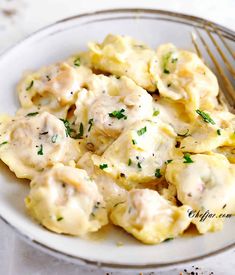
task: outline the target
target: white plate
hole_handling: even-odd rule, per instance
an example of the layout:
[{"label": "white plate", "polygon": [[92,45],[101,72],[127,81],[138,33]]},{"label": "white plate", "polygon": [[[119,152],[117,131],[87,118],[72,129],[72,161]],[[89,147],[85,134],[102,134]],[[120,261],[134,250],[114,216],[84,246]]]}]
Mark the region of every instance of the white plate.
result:
[{"label": "white plate", "polygon": [[[234,218],[227,220],[224,230],[217,233],[210,233],[203,236],[183,237],[157,245],[143,245],[119,229],[108,230],[103,240],[87,240],[55,234],[48,231],[36,223],[26,214],[23,201],[28,191],[28,184],[23,181],[17,180],[4,164],[0,163],[0,216],[22,236],[32,244],[60,257],[65,257],[73,262],[94,264],[99,263],[106,267],[129,268],[147,268],[167,266],[203,258],[233,247],[235,242],[235,222]],[[85,49],[88,41],[97,40],[101,41],[108,33],[126,34],[142,40],[154,48],[160,43],[173,42],[179,47],[191,49],[190,33],[195,25],[199,27],[206,22],[201,19],[168,12],[144,10],[117,10],[115,11],[105,11],[87,15],[78,16],[61,21],[34,34],[8,51],[0,57],[0,99],[1,105],[0,112],[14,113],[18,106],[15,87],[22,74],[26,70],[33,70],[45,65],[64,59],[74,53]],[[226,40],[233,46],[234,33],[222,27],[218,26]],[[115,244],[122,241],[124,245],[120,247]]]}]

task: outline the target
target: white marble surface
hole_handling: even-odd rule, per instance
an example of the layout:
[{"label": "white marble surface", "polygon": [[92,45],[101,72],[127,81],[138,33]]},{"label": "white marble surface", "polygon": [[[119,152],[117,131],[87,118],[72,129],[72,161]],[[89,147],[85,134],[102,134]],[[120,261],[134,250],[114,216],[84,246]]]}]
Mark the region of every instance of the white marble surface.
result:
[{"label": "white marble surface", "polygon": [[[0,0],[0,52],[34,31],[57,20],[80,13],[102,9],[121,7],[140,7],[172,10],[203,17],[221,24],[235,30],[235,19],[234,15],[235,7],[235,0],[130,0],[29,0]],[[18,275],[25,274],[49,275],[92,274],[97,275],[106,274],[106,271],[81,267],[60,260],[36,250],[25,243],[7,226],[0,220],[0,274]],[[151,274],[162,274],[166,275],[195,273],[207,275],[212,274],[230,275],[234,274],[235,266],[235,250],[231,250],[227,252],[211,258],[165,271],[158,271]],[[125,272],[125,274],[141,274],[141,270],[138,272]],[[109,274],[120,275],[124,273],[116,271]],[[150,274],[149,272],[143,274]]]}]

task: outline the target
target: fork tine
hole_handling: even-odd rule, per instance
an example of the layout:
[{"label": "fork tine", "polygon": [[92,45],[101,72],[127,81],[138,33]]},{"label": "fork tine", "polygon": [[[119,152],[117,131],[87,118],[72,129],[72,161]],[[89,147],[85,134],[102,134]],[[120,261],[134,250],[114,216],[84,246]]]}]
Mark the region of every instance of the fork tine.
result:
[{"label": "fork tine", "polygon": [[235,58],[235,54],[231,48],[229,46],[225,40],[216,26],[213,25],[215,24],[208,23],[208,24],[216,33],[217,34],[224,45],[233,58],[234,60]]},{"label": "fork tine", "polygon": [[224,82],[224,84],[226,88],[226,90],[232,99],[235,100],[235,93],[233,87],[233,86],[230,81],[227,77],[223,71],[222,67],[221,67],[213,54],[206,43],[204,39],[201,35],[197,28],[195,28],[195,30],[197,34],[205,48],[210,57],[214,64],[217,70],[218,71],[221,78]]},{"label": "fork tine", "polygon": [[202,60],[202,54],[196,42],[196,39],[194,33],[191,32],[191,40],[195,48],[197,54]]},{"label": "fork tine", "polygon": [[229,61],[224,54],[219,46],[217,42],[214,38],[211,33],[208,29],[207,26],[204,26],[205,29],[207,33],[214,45],[218,51],[221,57],[225,63],[228,69],[231,73],[233,76],[233,77],[235,76],[235,72],[232,66]]}]

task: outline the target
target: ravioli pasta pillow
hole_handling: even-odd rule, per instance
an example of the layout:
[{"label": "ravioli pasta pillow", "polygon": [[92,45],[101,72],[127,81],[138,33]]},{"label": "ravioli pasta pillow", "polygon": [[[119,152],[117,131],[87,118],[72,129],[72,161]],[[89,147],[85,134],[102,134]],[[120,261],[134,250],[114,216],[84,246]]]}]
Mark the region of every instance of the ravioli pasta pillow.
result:
[{"label": "ravioli pasta pillow", "polygon": [[235,116],[228,112],[205,112],[201,110],[196,110],[195,112],[198,116],[196,120],[189,126],[186,134],[181,142],[182,151],[187,152],[198,153],[202,153],[214,150],[221,146],[235,146],[235,139],[234,126]]},{"label": "ravioli pasta pillow", "polygon": [[86,79],[90,77],[91,72],[88,68],[81,66],[78,67],[74,65],[71,65],[65,62],[45,67],[38,71],[31,74],[26,75],[20,82],[18,86],[18,92],[19,98],[22,108],[19,112],[24,113],[24,109],[27,109],[27,112],[38,111],[47,111],[56,115],[58,114],[61,117],[65,118],[68,110],[73,103],[74,105],[76,98],[76,93],[85,85]]},{"label": "ravioli pasta pillow", "polygon": [[182,233],[189,225],[191,221],[187,213],[189,207],[185,206],[177,207],[172,205],[155,191],[146,189],[134,189],[129,192],[127,200],[126,201],[117,205],[113,210],[111,215],[111,219],[115,225],[117,225],[123,228],[138,239],[147,244],[156,244],[175,237]]},{"label": "ravioli pasta pillow", "polygon": [[[235,166],[228,161],[223,155],[217,154],[204,155],[202,154],[191,155],[191,162],[187,164],[184,160],[180,159],[175,160],[168,164],[166,171],[166,178],[168,181],[176,186],[177,193],[177,197],[181,203],[191,206],[195,210],[199,210],[203,212],[208,211],[212,214],[228,213],[233,214],[235,213]],[[216,217],[201,222],[198,218],[194,218],[192,221],[197,227],[200,233],[205,233],[208,231],[215,231],[222,228],[223,220]]]},{"label": "ravioli pasta pillow", "polygon": [[40,114],[36,112],[34,113],[29,113],[25,116],[19,116],[5,119],[1,128],[0,145],[0,159],[7,164],[11,170],[15,173],[17,177],[22,178],[32,179],[36,173],[40,173],[45,168],[53,165],[58,162],[68,163],[71,161],[76,161],[82,152],[77,141],[72,139],[69,137],[63,122],[54,116],[46,112]]},{"label": "ravioli pasta pillow", "polygon": [[136,82],[136,84],[142,87],[147,90],[151,91],[155,91],[157,87],[153,77],[150,72],[150,66],[151,62],[156,62],[156,53],[142,42],[134,40],[132,37],[126,36],[115,35],[109,34],[104,40],[101,44],[92,42],[93,43],[89,43],[89,51],[81,54],[80,56],[83,61],[89,66],[96,69],[113,74],[119,76],[126,76],[130,78]]},{"label": "ravioli pasta pillow", "polygon": [[78,169],[58,164],[49,170],[46,170],[33,179],[30,185],[30,192],[25,201],[27,209],[36,220],[49,229],[55,232],[81,236],[89,232],[94,232],[104,225],[108,223],[106,207],[102,196],[99,192],[95,183],[87,174],[84,170]]},{"label": "ravioli pasta pillow", "polygon": [[173,44],[163,44],[157,50],[157,54],[158,62],[152,64],[151,71],[156,80],[157,86],[161,96],[182,102],[187,110],[188,114],[192,120],[197,116],[193,111],[200,108],[209,110],[214,109],[217,104],[217,97],[219,89],[217,80],[215,76],[195,53],[189,52],[190,51],[178,50]]},{"label": "ravioli pasta pillow", "polygon": [[103,153],[108,146],[127,128],[135,122],[145,119],[151,119],[153,112],[153,105],[152,98],[145,90],[138,86],[130,79],[124,76],[119,79],[115,77],[108,77],[101,75],[93,75],[90,82],[88,82],[88,90],[85,89],[79,92],[76,103],[76,108],[74,114],[76,118],[75,127],[79,128],[83,127],[83,136],[93,149],[92,151],[98,154]]},{"label": "ravioli pasta pillow", "polygon": [[167,160],[171,159],[176,154],[175,149],[175,133],[170,126],[160,122],[157,123],[149,121],[141,121],[134,124],[129,128],[105,151],[101,157],[97,156],[93,156],[93,161],[96,166],[104,170],[107,174],[111,174],[115,178],[128,189],[135,187],[142,183],[146,183],[152,181],[158,182],[162,180]]}]

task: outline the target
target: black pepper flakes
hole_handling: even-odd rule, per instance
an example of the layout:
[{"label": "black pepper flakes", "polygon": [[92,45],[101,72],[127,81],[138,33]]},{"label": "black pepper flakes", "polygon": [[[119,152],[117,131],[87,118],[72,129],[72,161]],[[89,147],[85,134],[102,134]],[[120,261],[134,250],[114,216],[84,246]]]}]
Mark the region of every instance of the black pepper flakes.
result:
[{"label": "black pepper flakes", "polygon": [[179,148],[181,144],[179,141],[176,141],[175,148]]}]

